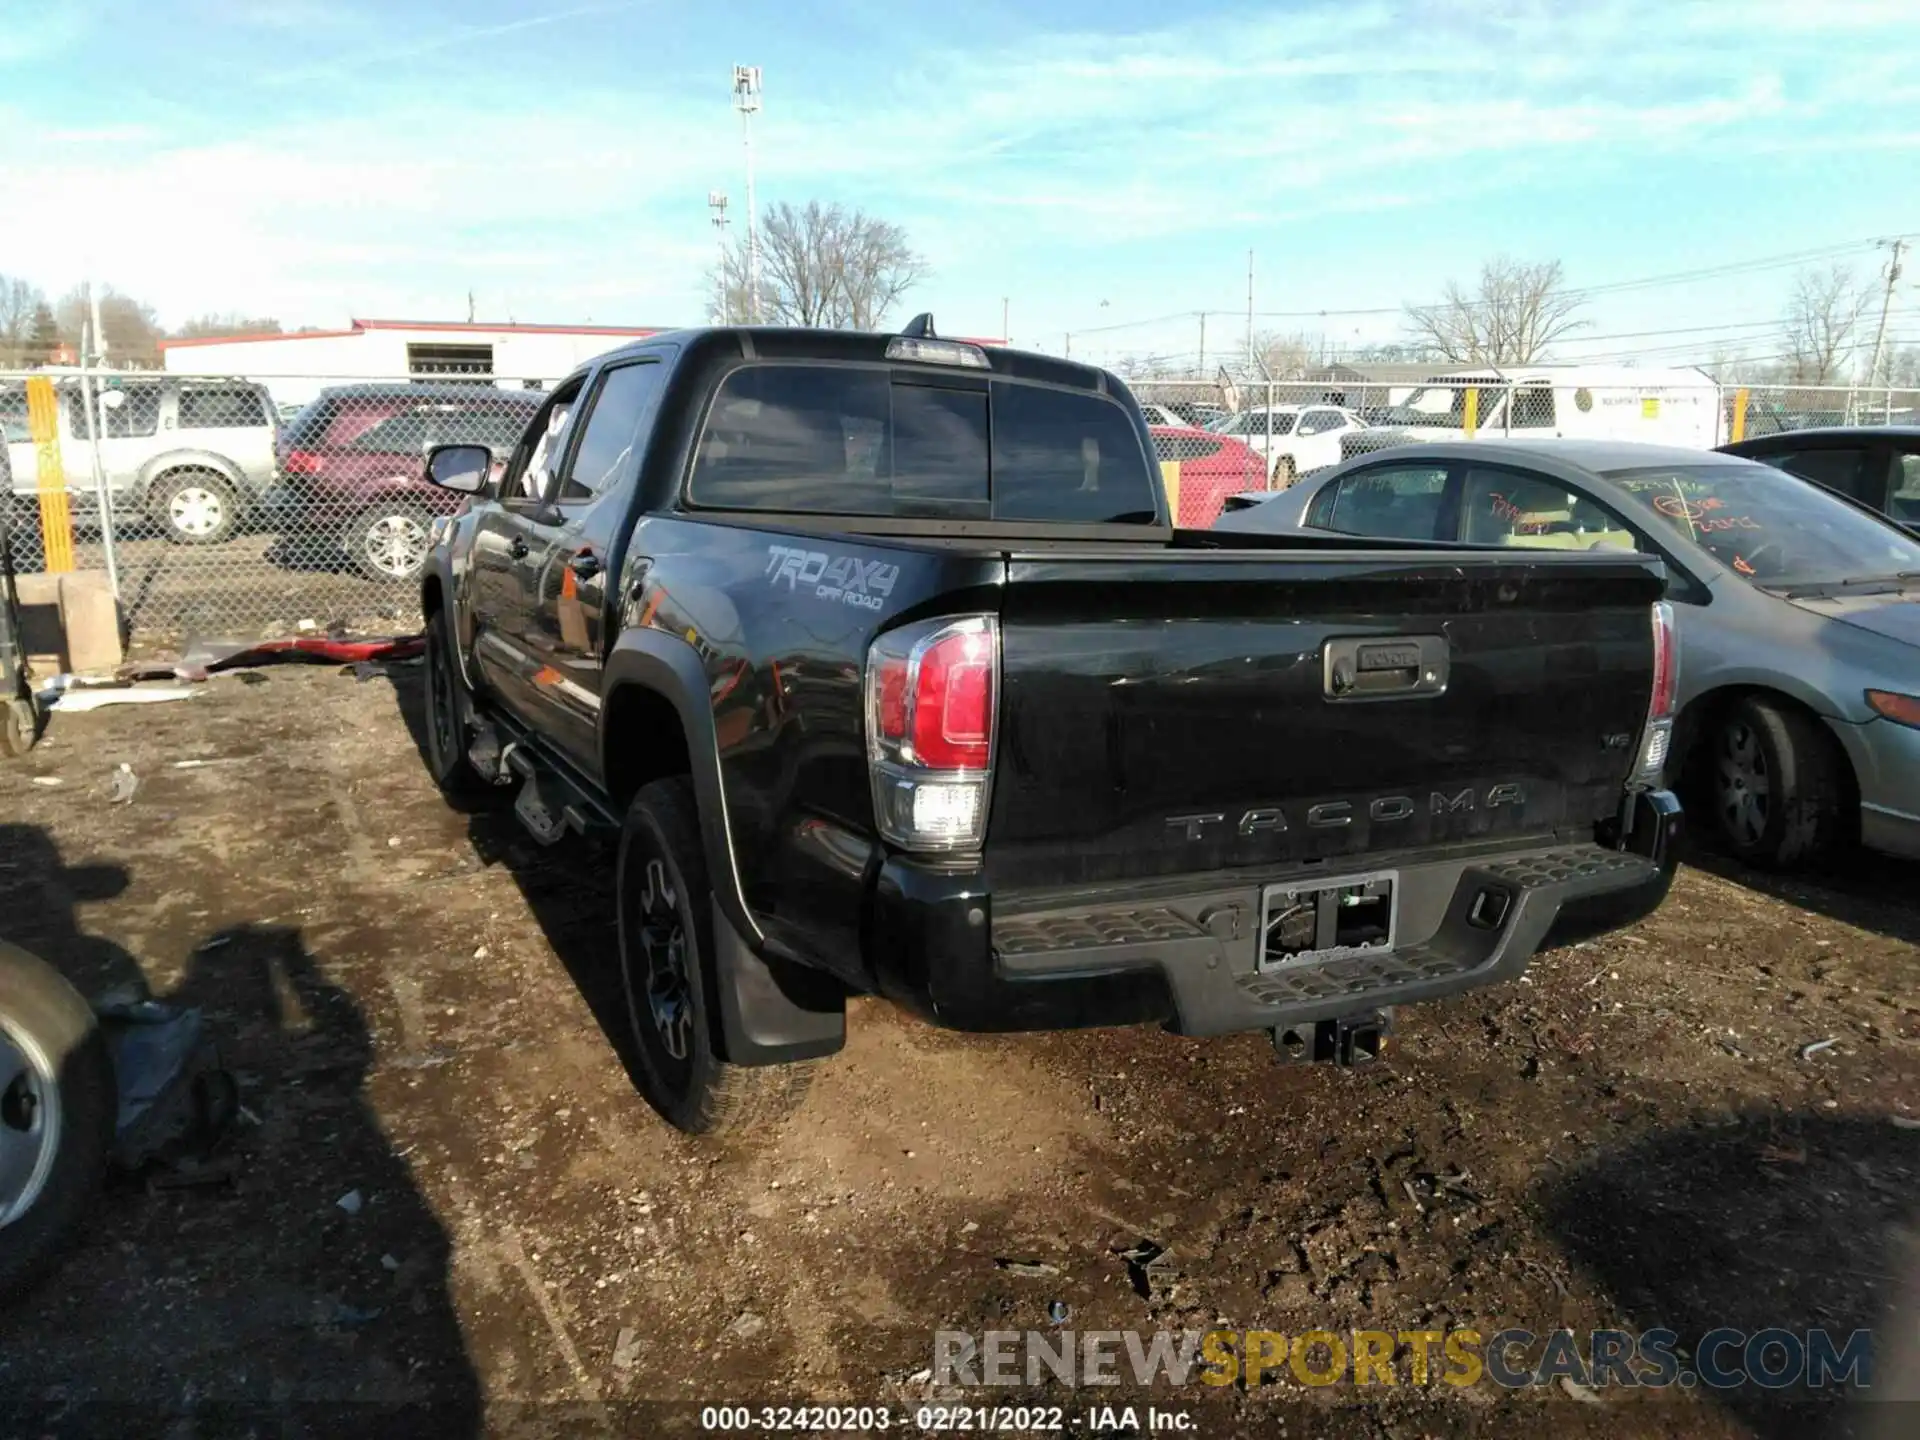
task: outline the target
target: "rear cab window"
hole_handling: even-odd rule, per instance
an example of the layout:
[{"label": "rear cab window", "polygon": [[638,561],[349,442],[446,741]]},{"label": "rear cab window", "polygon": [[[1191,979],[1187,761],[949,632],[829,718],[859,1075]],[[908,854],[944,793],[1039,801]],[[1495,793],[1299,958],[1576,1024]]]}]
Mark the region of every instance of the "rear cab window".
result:
[{"label": "rear cab window", "polygon": [[695,508],[814,513],[882,518],[934,517],[1096,523],[1153,523],[1158,493],[1130,413],[1110,397],[1041,384],[975,375],[936,375],[879,365],[784,362],[744,366],[729,373],[719,386],[697,447],[686,498]]}]

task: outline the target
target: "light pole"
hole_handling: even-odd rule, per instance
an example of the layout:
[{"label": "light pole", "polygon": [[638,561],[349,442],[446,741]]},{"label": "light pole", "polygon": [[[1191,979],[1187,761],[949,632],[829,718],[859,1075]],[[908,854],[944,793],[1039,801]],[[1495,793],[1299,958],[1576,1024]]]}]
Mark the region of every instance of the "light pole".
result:
[{"label": "light pole", "polygon": [[725,191],[709,191],[708,201],[712,222],[720,249],[720,268],[718,275],[720,311],[719,320],[723,324],[734,323],[730,290],[729,259],[727,244],[727,230],[729,223],[727,212],[729,201]]},{"label": "light pole", "polygon": [[741,115],[746,159],[746,171],[748,320],[754,324],[759,321],[759,260],[752,146],[752,116],[761,109],[761,67],[736,65],[733,70],[733,91],[735,107]]}]

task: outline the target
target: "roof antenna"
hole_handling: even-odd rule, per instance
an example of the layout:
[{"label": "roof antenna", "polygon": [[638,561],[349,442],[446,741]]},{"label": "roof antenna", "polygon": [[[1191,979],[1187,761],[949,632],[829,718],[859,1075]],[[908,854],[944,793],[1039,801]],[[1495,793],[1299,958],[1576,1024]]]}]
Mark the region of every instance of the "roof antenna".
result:
[{"label": "roof antenna", "polygon": [[933,317],[929,311],[915,316],[903,329],[900,333],[902,337],[917,339],[936,339]]}]

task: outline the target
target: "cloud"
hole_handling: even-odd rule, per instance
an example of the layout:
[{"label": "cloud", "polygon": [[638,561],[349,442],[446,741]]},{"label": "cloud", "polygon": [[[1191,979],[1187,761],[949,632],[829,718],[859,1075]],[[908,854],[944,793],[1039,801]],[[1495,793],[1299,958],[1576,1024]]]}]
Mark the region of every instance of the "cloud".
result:
[{"label": "cloud", "polygon": [[[1718,154],[1806,153],[1853,146],[1862,94],[1874,95],[1875,145],[1892,149],[1920,111],[1905,65],[1906,6],[1832,2],[1806,14],[1783,2],[1673,7],[1658,0],[1596,0],[1586,4],[1373,2],[1234,14],[1171,13],[1166,26],[1122,34],[1040,28],[962,49],[849,55],[840,74],[777,70],[756,134],[761,200],[831,198],[903,219],[945,277],[1007,262],[1058,274],[1145,246],[1157,253],[1313,221],[1472,195],[1513,198],[1533,185]],[[16,101],[0,131],[41,137],[34,154],[6,160],[11,193],[62,195],[60,229],[12,234],[9,266],[56,286],[76,278],[73,235],[93,236],[99,272],[176,320],[207,310],[243,309],[293,322],[336,323],[351,314],[446,314],[468,290],[524,319],[674,322],[695,318],[713,249],[704,196],[723,187],[741,202],[739,129],[722,90],[692,100],[673,73],[639,67],[621,87],[520,82],[509,36],[632,5],[572,5],[496,24],[427,29],[396,45],[380,16],[327,6],[331,57],[302,68],[280,62],[310,0],[266,0],[235,10],[263,34],[247,72],[275,81],[339,73],[353,84],[297,92],[311,120],[257,91],[256,124],[217,123],[233,110],[100,109],[81,127]],[[443,70],[472,84],[422,85],[415,61],[446,53]]]}]

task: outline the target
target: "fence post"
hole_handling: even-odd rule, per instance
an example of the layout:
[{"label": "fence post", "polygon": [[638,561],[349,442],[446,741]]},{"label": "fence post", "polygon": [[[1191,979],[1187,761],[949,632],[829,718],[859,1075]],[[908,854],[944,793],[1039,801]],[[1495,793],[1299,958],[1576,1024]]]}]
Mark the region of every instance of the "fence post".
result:
[{"label": "fence post", "polygon": [[1464,402],[1463,427],[1466,438],[1471,439],[1475,437],[1478,426],[1478,406],[1479,392],[1478,387],[1470,386],[1465,389]]},{"label": "fence post", "polygon": [[103,557],[111,591],[117,603],[120,594],[110,489],[101,454],[100,442],[103,419],[99,406],[104,403],[104,391],[95,387],[89,367],[90,351],[93,339],[90,326],[83,325],[82,353],[80,357],[80,380],[101,535]]},{"label": "fence post", "polygon": [[1749,390],[1745,386],[1735,390],[1733,401],[1733,411],[1729,423],[1730,443],[1738,443],[1743,439],[1746,425],[1746,416],[1749,403]]}]

